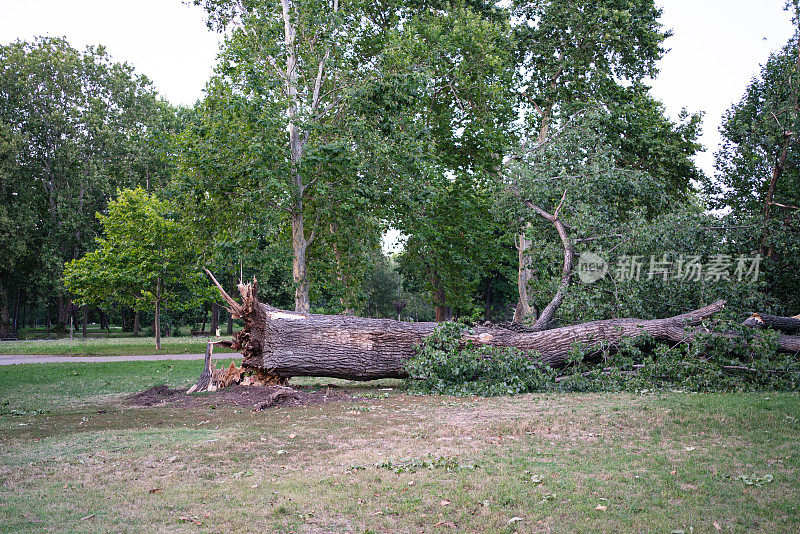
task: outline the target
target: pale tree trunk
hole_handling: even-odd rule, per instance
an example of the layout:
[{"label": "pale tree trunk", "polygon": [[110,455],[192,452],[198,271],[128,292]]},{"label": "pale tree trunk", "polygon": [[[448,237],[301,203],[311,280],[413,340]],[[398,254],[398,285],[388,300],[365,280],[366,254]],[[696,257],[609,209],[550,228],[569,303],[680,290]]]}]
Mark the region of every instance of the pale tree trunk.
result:
[{"label": "pale tree trunk", "polygon": [[284,76],[286,84],[286,94],[288,101],[286,113],[288,120],[287,128],[291,167],[290,181],[295,199],[291,211],[292,240],[293,250],[293,280],[295,288],[295,311],[302,313],[310,313],[309,286],[306,257],[306,253],[309,242],[305,235],[303,205],[305,187],[300,170],[303,155],[304,143],[297,126],[294,122],[298,111],[298,80],[296,46],[296,30],[292,21],[292,4],[290,0],[281,0],[282,14],[284,25],[284,41],[286,52],[286,70]]},{"label": "pale tree trunk", "polygon": [[[526,317],[530,316],[534,311],[530,304],[528,292],[528,283],[532,277],[530,262],[525,253],[529,249],[531,242],[527,237],[526,232],[524,231],[516,236],[518,255],[518,288],[519,298],[517,306],[514,313],[513,322],[518,323],[522,323]],[[545,143],[548,138],[551,118],[553,109],[553,104],[549,102],[543,107],[534,104],[541,117],[541,123],[538,135],[537,145],[541,145]],[[554,87],[557,80],[561,73],[560,69],[555,77],[551,80],[551,87]],[[526,223],[526,230],[531,227],[530,223]]]},{"label": "pale tree trunk", "polygon": [[565,190],[560,203],[553,215],[547,212],[530,202],[526,201],[526,205],[531,208],[544,218],[554,225],[562,242],[564,249],[564,256],[562,272],[562,276],[556,293],[537,319],[533,326],[533,330],[536,331],[547,329],[553,321],[556,312],[562,303],[570,284],[574,263],[574,248],[570,237],[565,227],[559,217],[559,212],[566,197],[566,190]]},{"label": "pale tree trunk", "polygon": [[[316,177],[306,184],[300,171],[305,147],[310,130],[302,132],[296,123],[300,102],[298,87],[299,70],[296,46],[297,31],[292,18],[299,15],[292,12],[293,4],[291,0],[280,0],[284,30],[284,39],[286,59],[286,69],[281,74],[285,81],[286,107],[288,141],[291,165],[290,186],[293,199],[289,211],[291,218],[293,250],[293,279],[295,287],[295,310],[301,313],[310,313],[309,280],[306,254],[308,247],[314,239],[314,228],[310,236],[306,238],[303,208],[308,188],[316,181]],[[326,48],[324,55],[319,62],[309,104],[311,120],[315,120],[322,93],[322,86],[330,50]],[[334,0],[333,11],[338,12],[339,7],[338,0]],[[275,67],[275,59],[268,56],[267,60]]]},{"label": "pale tree trunk", "polygon": [[295,213],[292,218],[293,252],[293,279],[295,287],[295,311],[302,313],[310,313],[309,282],[306,257],[306,253],[309,242],[305,235],[304,224],[302,213]]},{"label": "pale tree trunk", "polygon": [[572,272],[574,267],[574,246],[566,228],[558,216],[566,197],[566,189],[553,215],[533,203],[523,198],[520,192],[513,186],[509,186],[509,191],[516,196],[537,214],[554,225],[564,248],[564,256],[562,272],[562,276],[556,293],[537,319],[532,327],[534,331],[544,330],[550,327],[557,311],[563,301],[571,281]]},{"label": "pale tree trunk", "polygon": [[[516,236],[515,243],[518,253],[518,290],[519,298],[517,306],[514,313],[513,322],[517,323],[521,323],[532,313],[532,309],[528,292],[528,284],[532,276],[530,266],[530,261],[526,254],[531,245],[531,241],[528,239],[525,230]],[[526,230],[531,227],[530,223],[526,223]]]}]

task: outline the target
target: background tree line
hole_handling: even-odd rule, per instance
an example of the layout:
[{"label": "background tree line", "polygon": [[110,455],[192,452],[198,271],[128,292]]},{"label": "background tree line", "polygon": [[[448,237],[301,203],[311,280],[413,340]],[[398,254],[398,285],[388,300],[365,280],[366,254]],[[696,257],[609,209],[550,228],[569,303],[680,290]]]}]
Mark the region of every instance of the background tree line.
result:
[{"label": "background tree line", "polygon": [[[195,0],[207,10],[209,27],[226,35],[205,98],[190,108],[175,108],[158,96],[146,78],[109,58],[102,47],[76,51],[63,39],[46,38],[0,46],[0,326],[6,331],[33,317],[61,326],[78,310],[130,324],[167,317],[168,321],[197,322],[209,312],[220,321],[215,295],[198,275],[204,265],[230,288],[241,278],[258,277],[262,301],[297,310],[443,320],[458,314],[495,320],[516,319],[553,324],[623,316],[660,317],[726,297],[734,310],[797,314],[798,187],[796,153],[799,66],[797,36],[773,54],[725,118],[715,176],[705,176],[694,164],[701,124],[700,113],[670,119],[648,88],[669,35],[659,22],[660,11],[651,0],[521,0],[506,8],[477,0],[379,3],[333,0]],[[613,257],[730,259],[761,254],[760,277],[754,282],[713,276],[691,281],[669,274],[624,281],[607,275],[593,284],[580,284],[564,262],[566,244],[573,259],[583,251]],[[403,235],[403,251],[387,258],[380,241],[390,227]],[[561,295],[553,317],[541,317],[555,294]],[[540,211],[560,221],[564,236]]]}]

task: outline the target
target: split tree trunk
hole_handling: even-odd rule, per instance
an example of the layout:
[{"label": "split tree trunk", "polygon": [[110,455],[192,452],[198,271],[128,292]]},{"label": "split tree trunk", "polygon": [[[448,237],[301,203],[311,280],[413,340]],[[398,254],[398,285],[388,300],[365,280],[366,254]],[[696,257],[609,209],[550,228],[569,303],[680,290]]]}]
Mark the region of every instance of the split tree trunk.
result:
[{"label": "split tree trunk", "polygon": [[[240,305],[217,284],[233,314],[244,321],[244,329],[236,334],[230,347],[243,353],[243,366],[271,373],[277,377],[312,376],[362,380],[405,377],[404,364],[416,354],[417,346],[437,328],[437,323],[407,323],[391,320],[309,314],[281,310],[258,302],[255,282],[239,286],[243,301]],[[557,367],[562,366],[576,343],[590,350],[613,346],[622,340],[646,333],[660,340],[675,342],[691,339],[693,333],[689,326],[695,326],[723,308],[724,302],[720,301],[707,307],[671,318],[651,320],[631,319],[613,319],[536,332],[516,332],[500,327],[476,327],[463,337],[463,343],[484,344],[499,347],[511,347],[535,354],[542,362]],[[800,337],[781,336],[781,349],[793,352],[800,350]]]},{"label": "split tree trunk", "polygon": [[525,318],[532,314],[533,310],[530,304],[530,300],[528,294],[528,285],[532,275],[530,265],[530,260],[526,253],[530,247],[531,243],[526,234],[526,230],[531,227],[531,223],[527,223],[525,229],[515,237],[515,245],[518,252],[518,288],[519,300],[514,312],[513,323],[523,323]]}]

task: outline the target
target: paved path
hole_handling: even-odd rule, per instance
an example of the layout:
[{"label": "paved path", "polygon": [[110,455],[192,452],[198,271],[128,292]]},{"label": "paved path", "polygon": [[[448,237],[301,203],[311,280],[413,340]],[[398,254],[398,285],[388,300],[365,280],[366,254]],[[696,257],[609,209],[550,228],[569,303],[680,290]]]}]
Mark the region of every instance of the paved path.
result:
[{"label": "paved path", "polygon": [[[182,360],[195,360],[204,358],[205,354],[164,354],[162,355],[136,355],[114,356],[69,356],[47,355],[0,355],[0,365],[26,364],[37,363],[62,363],[69,362],[73,363],[96,362],[118,362],[141,361]],[[230,357],[236,358],[241,356],[238,354],[223,354],[215,355],[215,359]]]}]

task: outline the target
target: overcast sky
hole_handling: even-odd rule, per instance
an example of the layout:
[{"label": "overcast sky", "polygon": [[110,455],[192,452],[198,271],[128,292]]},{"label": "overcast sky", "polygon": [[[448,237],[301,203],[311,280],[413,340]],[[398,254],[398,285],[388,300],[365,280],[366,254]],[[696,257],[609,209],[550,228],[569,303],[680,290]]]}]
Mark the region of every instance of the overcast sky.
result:
[{"label": "overcast sky", "polygon": [[[202,97],[204,84],[212,72],[219,38],[205,27],[202,9],[185,5],[179,0],[0,0],[0,44],[20,39],[27,40],[38,35],[65,36],[73,46],[80,49],[90,44],[104,44],[115,60],[128,62],[152,80],[160,93],[173,103],[190,105]],[[662,23],[675,33],[666,43],[671,50],[660,63],[661,73],[653,83],[654,95],[663,102],[671,115],[676,116],[684,106],[691,112],[705,111],[703,144],[710,149],[696,159],[702,170],[713,172],[713,153],[719,141],[717,130],[721,116],[730,105],[741,97],[748,82],[756,75],[770,53],[785,44],[793,32],[789,14],[783,11],[784,0],[655,0],[664,9]]]}]

